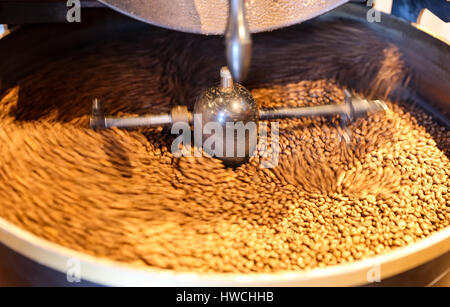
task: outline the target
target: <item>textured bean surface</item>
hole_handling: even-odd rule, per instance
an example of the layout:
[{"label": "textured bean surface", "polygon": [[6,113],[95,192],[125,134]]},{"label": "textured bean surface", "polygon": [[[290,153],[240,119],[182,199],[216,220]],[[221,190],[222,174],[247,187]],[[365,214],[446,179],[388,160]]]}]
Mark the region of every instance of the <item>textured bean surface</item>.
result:
[{"label": "textured bean surface", "polygon": [[[412,243],[448,226],[450,221],[449,172],[450,132],[412,104],[414,97],[404,97],[398,102],[388,102],[389,110],[386,114],[375,114],[350,124],[353,137],[349,147],[341,142],[336,118],[280,120],[280,162],[275,169],[260,169],[260,156],[252,157],[248,163],[235,169],[225,168],[219,160],[206,157],[177,159],[168,151],[173,137],[165,129],[145,129],[137,131],[112,130],[95,132],[88,128],[91,102],[95,96],[102,101],[107,113],[118,115],[168,111],[172,105],[185,104],[192,108],[196,96],[202,88],[218,81],[218,72],[223,60],[223,43],[220,38],[189,35],[151,28],[142,32],[98,43],[42,67],[0,95],[0,216],[41,237],[73,249],[97,256],[139,265],[186,271],[233,272],[267,272],[309,269],[362,259]],[[325,24],[323,28],[307,25],[255,36],[252,70],[247,85],[260,107],[316,105],[342,102],[345,87],[368,97],[382,98],[401,91],[411,76],[399,50],[364,28],[343,24]]]}]

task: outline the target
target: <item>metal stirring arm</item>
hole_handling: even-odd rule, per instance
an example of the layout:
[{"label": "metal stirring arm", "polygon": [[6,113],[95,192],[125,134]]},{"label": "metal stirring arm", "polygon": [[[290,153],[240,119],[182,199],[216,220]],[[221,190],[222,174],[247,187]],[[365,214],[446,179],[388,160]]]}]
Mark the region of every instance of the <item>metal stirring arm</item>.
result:
[{"label": "metal stirring arm", "polygon": [[348,91],[345,91],[345,104],[337,104],[316,106],[304,107],[276,108],[272,109],[264,109],[259,111],[259,118],[262,120],[266,120],[288,118],[295,118],[317,116],[333,116],[338,114],[342,116],[344,121],[350,121],[368,114],[372,112],[384,111],[388,109],[385,103],[379,100],[370,101],[365,99],[353,98]]},{"label": "metal stirring arm", "polygon": [[[288,118],[294,118],[320,116],[328,116],[341,115],[341,120],[345,127],[347,122],[366,115],[371,112],[386,111],[387,107],[385,103],[379,100],[369,101],[364,99],[352,98],[348,92],[346,92],[346,104],[339,104],[305,107],[264,109],[259,111],[259,120],[268,120]],[[176,122],[181,122],[192,123],[192,113],[188,111],[186,107],[182,106],[173,107],[170,113],[157,115],[152,115],[137,117],[105,117],[99,101],[96,98],[93,103],[92,112],[92,117],[90,123],[92,129],[104,129],[116,127],[118,128],[133,129],[137,128],[170,125]]]},{"label": "metal stirring arm", "polygon": [[171,125],[176,122],[180,121],[190,123],[191,121],[191,113],[183,106],[177,106],[172,109],[170,114],[151,115],[138,117],[105,117],[100,102],[96,99],[94,99],[92,107],[92,116],[90,122],[91,129],[106,129],[116,127],[116,128],[131,129],[160,126]]},{"label": "metal stirring arm", "polygon": [[228,22],[225,33],[226,55],[228,65],[235,81],[238,82],[242,82],[246,78],[250,66],[252,41],[250,32],[245,15],[245,5],[244,0],[229,0],[229,9]]}]

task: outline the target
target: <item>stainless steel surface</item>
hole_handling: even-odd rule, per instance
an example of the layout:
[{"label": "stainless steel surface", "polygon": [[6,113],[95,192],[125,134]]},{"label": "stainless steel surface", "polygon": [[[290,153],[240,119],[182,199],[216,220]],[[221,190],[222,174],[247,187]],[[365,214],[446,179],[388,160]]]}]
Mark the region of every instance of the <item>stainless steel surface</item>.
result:
[{"label": "stainless steel surface", "polygon": [[92,116],[90,122],[91,128],[96,129],[101,129],[117,127],[118,128],[132,128],[145,127],[158,126],[172,124],[172,117],[168,114],[156,115],[152,115],[140,117],[117,118],[111,117],[104,117],[104,116],[100,102],[96,98],[93,102],[92,111]]},{"label": "stainless steel surface", "polygon": [[[68,249],[37,237],[0,218],[0,240],[7,251],[0,249],[0,264],[5,275],[30,278],[31,268],[44,267],[65,277],[70,259],[79,260],[82,280],[107,285],[202,286],[242,286],[333,285],[362,285],[368,283],[368,273],[379,269],[381,284],[408,272],[403,281],[411,283],[422,279],[432,281],[443,274],[449,266],[450,236],[450,228],[444,229],[418,242],[378,256],[346,264],[305,271],[264,274],[207,274],[185,273],[149,268],[144,268],[97,258]],[[414,91],[423,97],[424,105],[435,118],[448,119],[450,107],[450,47],[418,30],[407,23],[387,15],[382,15],[382,23],[367,24],[365,17],[368,9],[350,4],[319,18],[313,22],[324,23],[335,20],[350,22],[354,26],[367,26],[400,49],[407,64],[418,76],[414,81]],[[95,15],[91,24],[87,17],[81,27],[66,25],[19,29],[0,40],[0,67],[1,90],[15,82],[43,63],[54,60],[61,54],[96,41],[101,37],[105,39],[115,36],[119,33],[130,33],[144,27],[118,15],[103,17]],[[47,278],[56,283],[60,280],[50,275],[42,275],[29,282],[37,284]],[[23,258],[27,260],[29,266],[21,266]],[[439,259],[439,266],[432,265],[434,259]],[[10,265],[16,260],[17,265]],[[422,269],[425,265],[429,269]]]},{"label": "stainless steel surface", "polygon": [[[198,97],[194,107],[194,131],[196,131],[195,126],[203,127],[200,132],[202,136],[195,138],[197,141],[197,146],[202,147],[210,154],[219,158],[229,165],[236,165],[245,161],[254,150],[257,143],[257,133],[258,111],[256,104],[250,92],[241,85],[232,81],[230,71],[225,67],[221,69],[221,86],[209,88]],[[209,146],[204,146],[208,139],[221,131],[223,135],[222,140],[215,141],[214,150],[208,151]],[[242,129],[236,129],[237,133],[235,133],[235,125],[242,124]],[[210,128],[214,129],[214,134],[212,132],[205,133],[205,130]],[[248,129],[248,134],[245,133],[244,126]],[[197,119],[200,114],[201,118]]]},{"label": "stainless steel surface", "polygon": [[348,120],[352,120],[359,117],[366,116],[368,113],[388,110],[386,104],[380,100],[370,101],[364,99],[350,98],[350,104],[335,104],[307,107],[264,109],[259,111],[259,118],[262,120],[266,119],[289,118],[317,116],[327,116],[340,115]]},{"label": "stainless steel surface", "polygon": [[[156,25],[176,30],[187,32],[207,34],[224,34],[228,15],[228,0],[174,0],[170,1],[160,0],[98,0],[101,2],[123,13],[140,20]],[[251,33],[271,30],[287,26],[304,21],[322,14],[347,2],[349,0],[313,0],[303,1],[281,0],[245,0],[247,19]]]},{"label": "stainless steel surface", "polygon": [[105,118],[105,128],[110,128],[114,127],[121,128],[129,128],[146,127],[166,125],[172,123],[172,118],[168,115],[153,115],[144,117],[128,118]]},{"label": "stainless steel surface", "polygon": [[229,67],[222,67],[220,71],[221,88],[225,90],[227,89],[231,90],[232,89],[234,85],[234,81],[230,71],[228,68]]},{"label": "stainless steel surface", "polygon": [[226,56],[229,68],[234,78],[237,82],[241,82],[245,80],[250,66],[251,56],[251,49],[252,45],[251,36],[245,16],[245,9],[244,0],[229,0],[229,14],[227,27],[225,35],[226,45]]}]

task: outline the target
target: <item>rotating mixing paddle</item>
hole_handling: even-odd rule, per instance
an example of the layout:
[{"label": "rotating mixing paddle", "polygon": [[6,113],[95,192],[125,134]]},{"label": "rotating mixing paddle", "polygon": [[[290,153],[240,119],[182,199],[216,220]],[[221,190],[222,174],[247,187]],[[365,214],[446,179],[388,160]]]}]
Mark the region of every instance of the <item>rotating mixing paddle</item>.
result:
[{"label": "rotating mixing paddle", "polygon": [[[93,129],[121,128],[131,129],[136,128],[169,125],[173,125],[178,122],[195,125],[201,125],[202,136],[196,145],[201,147],[211,135],[211,126],[216,134],[218,129],[222,129],[223,136],[222,143],[223,152],[229,154],[215,155],[229,165],[234,165],[244,162],[254,151],[257,141],[257,120],[268,120],[288,118],[295,118],[317,116],[329,116],[340,115],[343,125],[359,117],[365,116],[371,112],[384,111],[388,108],[383,101],[376,100],[370,101],[363,99],[354,98],[346,91],[345,104],[340,104],[304,107],[275,108],[258,110],[257,106],[250,92],[243,86],[234,82],[230,72],[227,67],[222,67],[221,72],[221,86],[210,88],[203,92],[197,100],[192,113],[184,106],[175,106],[169,114],[152,115],[137,117],[104,117],[101,106],[98,100],[94,100],[90,124]],[[240,134],[233,131],[227,134],[228,128],[238,124],[246,129],[249,133]],[[244,143],[245,153],[241,154],[237,151],[238,145]],[[234,149],[227,148],[231,144]]]}]

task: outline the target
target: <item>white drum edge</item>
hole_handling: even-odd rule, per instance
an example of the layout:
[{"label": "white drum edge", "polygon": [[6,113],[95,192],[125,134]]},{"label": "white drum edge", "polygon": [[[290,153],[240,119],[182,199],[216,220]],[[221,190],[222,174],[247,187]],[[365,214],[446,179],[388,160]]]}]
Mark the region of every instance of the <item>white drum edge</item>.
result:
[{"label": "white drum edge", "polygon": [[290,272],[283,272],[268,274],[254,273],[250,274],[196,273],[177,272],[168,270],[139,267],[95,257],[68,249],[40,238],[0,218],[0,241],[6,246],[40,264],[66,274],[69,265],[73,264],[73,259],[79,260],[81,279],[99,284],[111,286],[341,286],[360,285],[370,283],[372,274],[379,275],[382,280],[416,267],[444,254],[450,250],[450,226],[426,238],[412,244],[375,257],[349,263],[306,271]]}]

